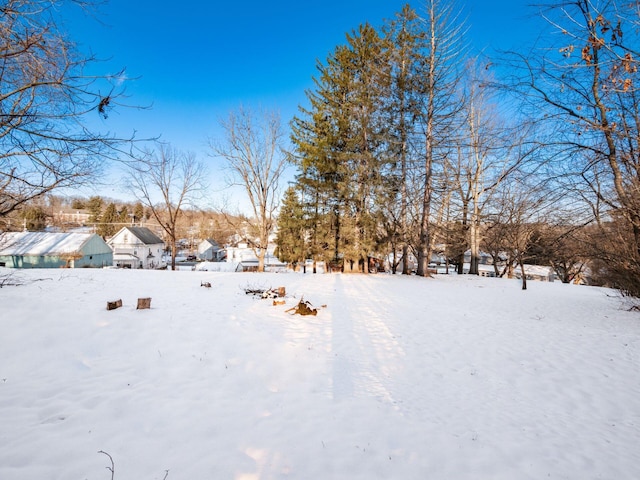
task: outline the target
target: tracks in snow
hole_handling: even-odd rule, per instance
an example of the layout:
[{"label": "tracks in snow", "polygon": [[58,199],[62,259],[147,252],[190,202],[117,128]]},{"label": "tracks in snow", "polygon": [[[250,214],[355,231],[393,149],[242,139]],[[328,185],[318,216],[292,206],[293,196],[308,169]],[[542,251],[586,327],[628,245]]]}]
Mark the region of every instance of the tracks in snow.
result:
[{"label": "tracks in snow", "polygon": [[[349,276],[335,275],[336,298],[344,298],[349,300],[341,305],[332,305],[331,310],[332,395],[335,400],[340,400],[350,397],[374,397],[386,403],[395,404],[393,393],[394,378],[403,370],[404,351],[393,330],[394,312],[392,303],[384,293],[384,281],[373,282],[360,276]],[[379,282],[380,288],[374,288]]]}]

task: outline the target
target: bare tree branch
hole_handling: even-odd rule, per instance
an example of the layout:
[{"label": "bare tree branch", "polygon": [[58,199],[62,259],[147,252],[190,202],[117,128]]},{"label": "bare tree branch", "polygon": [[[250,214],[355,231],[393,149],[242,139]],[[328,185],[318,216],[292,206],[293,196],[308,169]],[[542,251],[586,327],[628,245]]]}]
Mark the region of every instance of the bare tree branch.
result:
[{"label": "bare tree branch", "polygon": [[225,135],[222,141],[212,139],[209,144],[213,154],[224,159],[231,174],[230,185],[239,185],[244,188],[252,210],[254,231],[252,238],[247,238],[259,261],[259,271],[264,271],[264,261],[270,236],[275,226],[275,218],[281,195],[281,178],[287,165],[287,158],[283,150],[283,141],[284,135],[281,127],[279,114],[272,112],[261,112],[257,114],[240,107],[237,112],[231,112],[226,120],[220,122]]},{"label": "bare tree branch", "polygon": [[[94,131],[86,127],[86,117],[96,112],[104,117],[117,105],[123,105],[118,99],[125,95],[120,86],[126,78],[124,70],[115,75],[85,75],[85,69],[97,61],[94,57],[81,56],[74,44],[58,26],[59,2],[55,0],[6,0],[0,11],[0,217],[8,214],[30,201],[59,188],[85,184],[97,178],[108,160],[117,160],[123,155],[127,155],[135,136],[120,138],[112,134]],[[82,9],[91,6],[97,1],[69,1]]]},{"label": "bare tree branch", "polygon": [[171,268],[175,271],[175,260],[177,252],[177,231],[178,221],[185,207],[201,196],[204,190],[204,166],[193,153],[182,153],[166,144],[158,143],[156,150],[148,152],[129,165],[129,186],[138,200],[151,210],[152,215],[160,225],[166,234],[172,249],[172,257]]}]

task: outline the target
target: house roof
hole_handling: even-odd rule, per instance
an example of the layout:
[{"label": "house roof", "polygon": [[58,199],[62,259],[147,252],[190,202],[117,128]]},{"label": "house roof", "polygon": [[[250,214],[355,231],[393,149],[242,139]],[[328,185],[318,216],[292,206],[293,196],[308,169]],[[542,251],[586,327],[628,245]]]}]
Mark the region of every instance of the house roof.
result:
[{"label": "house roof", "polygon": [[39,256],[48,255],[59,255],[76,253],[82,250],[83,246],[96,234],[84,233],[74,233],[28,232],[7,232],[0,234],[0,255],[6,256],[11,255],[20,255],[24,256],[35,255]]},{"label": "house roof", "polygon": [[219,247],[218,243],[214,240],[210,238],[207,238],[201,242],[201,246],[204,243],[206,243],[215,248],[219,248]]},{"label": "house roof", "polygon": [[136,237],[144,244],[149,245],[160,244],[164,244],[164,241],[147,227],[123,227],[130,232]]}]

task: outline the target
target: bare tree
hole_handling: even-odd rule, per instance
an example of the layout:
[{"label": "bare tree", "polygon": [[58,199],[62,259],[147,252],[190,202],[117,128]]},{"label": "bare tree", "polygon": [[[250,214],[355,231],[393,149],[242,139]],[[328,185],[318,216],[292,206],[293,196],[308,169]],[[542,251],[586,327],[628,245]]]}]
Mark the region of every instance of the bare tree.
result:
[{"label": "bare tree", "polygon": [[[61,0],[4,0],[0,6],[0,218],[30,201],[59,188],[80,185],[96,178],[107,159],[115,159],[132,139],[120,139],[109,134],[93,131],[86,126],[87,115],[100,115],[106,118],[123,93],[116,91],[125,78],[124,71],[112,76],[88,76],[83,71],[96,60],[80,55],[74,44],[56,23]],[[92,1],[70,0],[67,4],[83,8],[91,5]]]},{"label": "bare tree", "polygon": [[436,163],[446,155],[447,146],[442,143],[450,137],[451,129],[459,106],[456,101],[455,92],[459,78],[456,70],[463,53],[462,39],[464,33],[455,3],[446,2],[442,0],[426,0],[425,5],[425,16],[424,20],[426,40],[425,54],[424,91],[420,106],[421,112],[418,117],[423,145],[422,153],[423,159],[420,190],[419,223],[419,236],[416,249],[418,258],[417,275],[427,276],[433,232],[430,224],[434,189],[434,170]]},{"label": "bare tree", "polygon": [[243,187],[246,193],[253,213],[252,228],[252,237],[248,240],[259,262],[258,270],[263,271],[269,238],[275,226],[276,212],[280,200],[282,175],[287,165],[287,158],[283,148],[283,136],[279,115],[273,112],[261,112],[257,114],[244,108],[240,108],[235,112],[231,112],[226,120],[220,122],[223,132],[222,142],[215,139],[210,140],[210,146],[213,154],[226,160],[230,175],[229,186],[238,185]]},{"label": "bare tree", "polygon": [[195,200],[201,193],[204,188],[204,168],[193,153],[183,153],[166,144],[158,143],[155,151],[150,151],[130,165],[129,185],[137,199],[150,210],[151,214],[160,225],[166,234],[170,244],[172,253],[171,269],[175,271],[175,260],[177,252],[177,226],[184,207]]},{"label": "bare tree", "polygon": [[525,265],[532,238],[538,227],[539,223],[544,223],[548,210],[557,198],[546,194],[545,186],[543,182],[536,183],[537,177],[515,177],[501,183],[493,198],[492,206],[495,210],[488,217],[487,227],[489,231],[485,236],[485,247],[494,257],[494,266],[500,254],[506,254],[506,260],[504,269],[500,276],[507,275],[510,279],[514,273],[513,269],[519,266],[522,282],[522,289],[527,290]]},{"label": "bare tree", "polygon": [[540,11],[549,24],[549,35],[542,36],[543,48],[524,54],[512,54],[517,61],[511,67],[512,77],[510,83],[522,96],[521,112],[538,121],[539,142],[546,148],[548,158],[554,158],[557,176],[574,198],[586,200],[599,224],[612,218],[628,222],[628,227],[611,233],[627,232],[634,248],[624,249],[625,261],[614,267],[620,269],[618,278],[630,277],[634,282],[640,268],[640,195],[640,53],[637,48],[640,40],[638,1],[621,1],[567,0],[540,7]]},{"label": "bare tree", "polygon": [[537,265],[550,265],[559,279],[565,284],[581,278],[587,266],[587,255],[588,251],[586,247],[590,239],[586,236],[585,226],[567,223],[556,225],[549,223],[540,223],[534,234],[531,256]]}]

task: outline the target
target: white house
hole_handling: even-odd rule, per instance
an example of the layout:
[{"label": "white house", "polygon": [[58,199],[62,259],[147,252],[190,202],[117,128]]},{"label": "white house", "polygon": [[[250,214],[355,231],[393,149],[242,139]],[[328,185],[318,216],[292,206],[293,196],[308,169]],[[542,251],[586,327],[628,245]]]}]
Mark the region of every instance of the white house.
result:
[{"label": "white house", "polygon": [[114,265],[121,268],[144,269],[157,269],[167,267],[163,259],[164,241],[149,229],[145,227],[124,227],[111,238],[107,242],[113,251],[113,261]]},{"label": "white house", "polygon": [[[257,271],[259,263],[254,251],[245,243],[240,243],[235,247],[226,247],[226,262],[230,262],[236,264],[236,271]],[[285,271],[287,267],[286,263],[280,261],[274,254],[275,248],[275,244],[269,244],[265,257],[265,271],[277,272],[281,271]]]},{"label": "white house", "polygon": [[218,244],[215,240],[211,239],[206,239],[199,243],[198,248],[198,257],[200,260],[211,261],[220,261],[223,256],[224,251]]},{"label": "white house", "polygon": [[231,246],[226,246],[226,261],[233,263],[239,263],[245,261],[250,261],[257,260],[256,256],[253,249],[249,248],[246,242],[242,242],[237,244],[235,247]]},{"label": "white house", "polygon": [[[542,266],[525,264],[524,267],[526,278],[529,280],[534,280],[552,282],[554,281],[556,276],[554,271],[552,267],[548,266]],[[514,269],[514,276],[519,279],[521,279],[521,270],[519,266]]]}]

